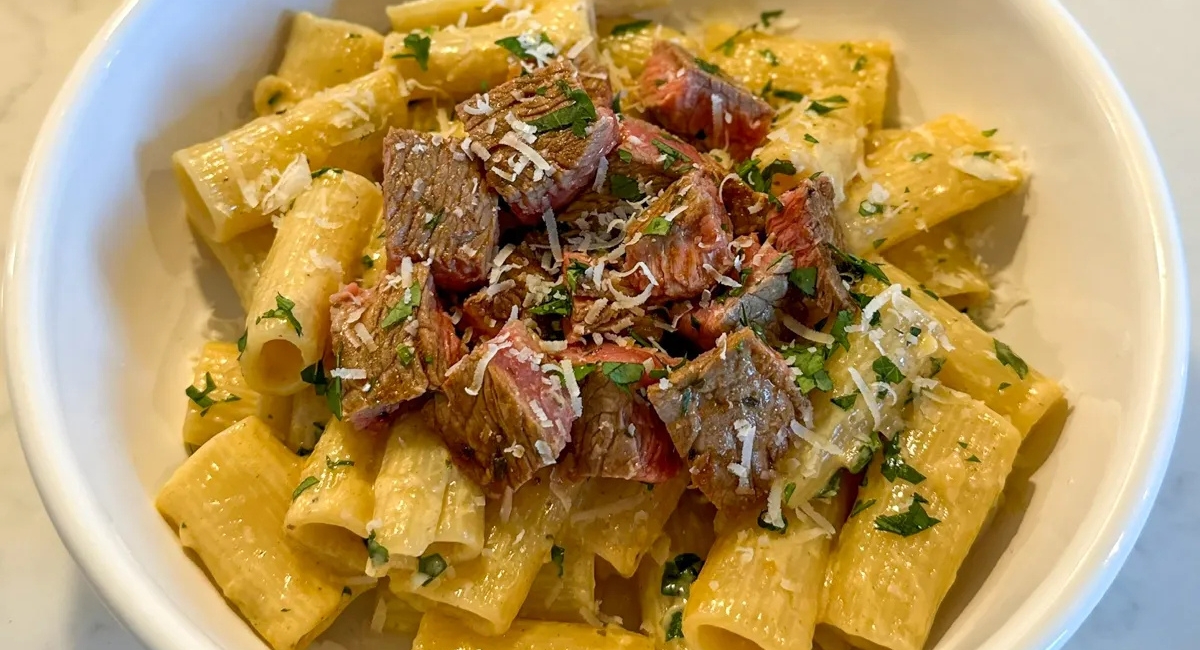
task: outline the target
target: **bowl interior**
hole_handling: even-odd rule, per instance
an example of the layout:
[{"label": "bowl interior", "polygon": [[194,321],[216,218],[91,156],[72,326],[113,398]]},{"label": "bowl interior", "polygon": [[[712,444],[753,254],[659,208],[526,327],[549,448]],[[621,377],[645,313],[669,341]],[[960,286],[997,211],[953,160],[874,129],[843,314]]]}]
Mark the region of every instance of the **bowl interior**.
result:
[{"label": "bowl interior", "polygon": [[[160,647],[263,648],[262,644],[228,607],[153,510],[152,496],[184,457],[179,435],[193,354],[211,336],[237,337],[241,311],[218,265],[198,250],[184,221],[168,158],[174,150],[218,135],[250,118],[250,88],[276,62],[290,11],[304,9],[384,27],[383,3],[342,0],[145,0],[133,7],[82,75],[52,137],[43,141],[24,204],[26,223],[10,297],[13,383],[30,461],[60,530],[111,604],[147,641]],[[1129,545],[1157,484],[1172,420],[1168,384],[1181,378],[1170,356],[1181,305],[1167,308],[1168,283],[1182,284],[1163,255],[1165,204],[1099,64],[1049,2],[985,0],[820,2],[775,0],[760,8],[783,8],[802,21],[800,34],[827,39],[882,37],[896,43],[895,124],[911,125],[946,112],[960,112],[1025,148],[1034,175],[1028,191],[968,217],[994,219],[986,258],[1005,269],[1006,293],[1024,300],[1000,333],[1027,361],[1068,386],[1072,411],[1030,436],[993,524],[972,552],[939,618],[932,645],[940,649],[1043,647],[1077,624],[1124,556],[1112,549]],[[689,1],[692,17],[712,15]]]}]

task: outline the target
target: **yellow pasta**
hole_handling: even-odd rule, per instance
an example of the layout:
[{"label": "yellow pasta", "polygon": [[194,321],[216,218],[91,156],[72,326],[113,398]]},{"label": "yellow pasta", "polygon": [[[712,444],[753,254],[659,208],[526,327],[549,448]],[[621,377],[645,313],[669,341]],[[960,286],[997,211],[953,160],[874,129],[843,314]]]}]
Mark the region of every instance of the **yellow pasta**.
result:
[{"label": "yellow pasta", "polygon": [[516,622],[505,632],[499,635],[484,635],[463,627],[455,618],[436,612],[430,612],[423,619],[413,645],[413,650],[653,650],[654,646],[646,637],[612,626],[601,628],[578,624],[522,620]]},{"label": "yellow pasta", "polygon": [[247,386],[239,366],[237,345],[233,343],[209,342],[202,349],[194,370],[194,379],[189,392],[188,406],[183,428],[183,442],[190,453],[204,444],[216,434],[249,416],[256,416],[269,426],[277,438],[285,439],[291,399],[261,394]]},{"label": "yellow pasta", "polygon": [[688,484],[690,478],[685,471],[669,481],[651,486],[636,481],[602,478],[589,481],[579,504],[570,516],[566,538],[576,542],[584,549],[601,557],[624,577],[633,576],[642,557],[658,537]]},{"label": "yellow pasta", "polygon": [[375,501],[373,519],[377,524],[374,533],[376,541],[388,550],[392,563],[399,565],[412,563],[402,558],[417,558],[429,552],[438,552],[451,563],[478,556],[483,544],[484,522],[484,499],[481,489],[464,478],[452,462],[445,444],[426,424],[418,411],[400,416],[391,427],[379,472],[374,484]]},{"label": "yellow pasta", "polygon": [[793,92],[817,98],[828,97],[830,88],[855,88],[860,96],[867,125],[876,129],[882,124],[888,93],[888,79],[892,65],[891,44],[880,41],[815,42],[782,35],[771,35],[752,30],[739,30],[732,25],[716,24],[706,29],[704,57],[720,67],[723,73],[740,82],[753,91],[764,94],[773,102],[786,101]]},{"label": "yellow pasta", "polygon": [[566,518],[570,504],[578,490],[575,486],[553,484],[544,471],[506,500],[489,502],[485,516],[486,530],[484,550],[477,558],[448,566],[436,576],[426,576],[418,572],[403,577],[395,571],[389,587],[394,591],[419,595],[433,603],[431,612],[440,611],[453,614],[474,632],[489,635],[503,634],[512,625]]},{"label": "yellow pasta", "polygon": [[333,416],[328,406],[329,396],[317,395],[313,387],[306,387],[292,397],[291,419],[285,444],[302,455],[312,452]]},{"label": "yellow pasta", "polygon": [[[626,17],[603,19],[598,22],[597,32],[603,35],[599,42],[600,60],[607,65],[616,90],[625,91],[630,97],[622,106],[638,106],[638,79],[644,69],[646,60],[650,57],[655,41],[664,40],[678,44],[693,52],[699,51],[700,45],[688,35],[662,24],[650,24],[638,28],[634,18]],[[619,33],[613,33],[615,27]]]},{"label": "yellow pasta", "polygon": [[214,437],[179,467],[160,492],[155,503],[160,513],[178,532],[182,545],[193,550],[226,598],[274,649],[291,650],[306,647],[368,585],[352,586],[298,547],[284,533],[284,520],[299,474],[299,459],[283,446],[262,421],[250,416]]},{"label": "yellow pasta", "polygon": [[959,116],[946,115],[904,133],[892,135],[866,157],[866,173],[847,188],[847,201],[841,205],[837,213],[849,250],[858,254],[885,250],[952,217],[1014,190],[1022,184],[1026,173],[1010,148],[990,137],[978,126]]},{"label": "yellow pasta", "polygon": [[685,554],[691,554],[702,560],[707,556],[714,540],[713,521],[717,513],[712,505],[699,499],[694,493],[685,493],[653,548],[643,559],[637,573],[638,597],[641,610],[641,629],[654,641],[655,647],[665,650],[681,650],[697,648],[683,637],[683,611],[691,591],[668,586],[664,592],[664,570],[670,562],[669,577],[696,566]]},{"label": "yellow pasta", "polygon": [[794,175],[776,174],[775,191],[781,192],[797,185],[802,180],[818,172],[832,179],[837,203],[845,200],[845,185],[854,177],[863,154],[863,136],[865,132],[864,106],[857,91],[852,88],[831,88],[823,91],[819,97],[788,104],[781,112],[772,131],[767,136],[767,141],[754,155],[765,168],[776,160],[791,162],[797,171]]},{"label": "yellow pasta", "polygon": [[925,232],[919,233],[888,249],[886,257],[888,261],[897,266],[957,309],[983,304],[991,293],[990,284],[971,250],[967,246],[952,222],[945,222]]},{"label": "yellow pasta", "polygon": [[521,619],[567,622],[588,623],[597,619],[595,556],[574,547],[554,544],[547,562],[543,564],[518,615]]},{"label": "yellow pasta", "polygon": [[310,175],[325,167],[341,169],[372,177],[380,166],[380,146],[388,128],[406,123],[407,100],[394,74],[382,69],[303,100],[285,114],[262,117],[218,138],[177,151],[172,157],[177,179],[194,224],[208,239],[224,243],[239,235],[271,224],[272,216],[285,211],[310,182]]},{"label": "yellow pasta", "polygon": [[[223,243],[219,243],[210,238],[199,225],[192,229],[209,248],[228,276],[243,308],[248,306],[260,276],[262,267],[273,244],[276,232],[274,228],[264,227],[241,234]],[[196,218],[189,211],[189,221],[196,224]]]},{"label": "yellow pasta", "polygon": [[424,613],[412,600],[400,597],[382,584],[375,592],[377,600],[376,609],[371,622],[372,630],[405,636],[410,638],[414,636],[417,632]]},{"label": "yellow pasta", "polygon": [[[1002,489],[1023,438],[1009,422],[967,395],[940,387],[919,395],[913,404],[909,428],[894,441],[894,448],[873,463],[858,496],[857,514],[848,521],[837,541],[826,580],[821,623],[856,646],[900,650],[919,650],[924,647],[938,608]],[[914,483],[903,475],[881,473],[882,462],[894,467],[899,463],[923,476]]]},{"label": "yellow pasta", "polygon": [[383,50],[383,37],[372,29],[349,22],[320,17],[307,12],[300,12],[293,18],[289,39],[285,47],[284,56],[276,73],[265,77],[258,82],[254,95],[255,109],[259,115],[269,115],[290,110],[301,100],[327,88],[349,82],[374,70]]},{"label": "yellow pasta", "polygon": [[414,0],[409,2],[388,6],[386,12],[394,32],[404,33],[431,28],[440,28],[453,25],[460,27],[474,26],[498,21],[512,8],[507,1],[496,2],[491,0]]},{"label": "yellow pasta", "polygon": [[305,388],[300,371],[320,360],[325,352],[329,329],[330,297],[341,284],[354,277],[354,270],[382,204],[380,189],[368,180],[351,172],[331,172],[320,175],[296,200],[296,206],[282,219],[276,241],[266,261],[246,320],[247,334],[241,366],[248,384],[265,393],[291,395]]},{"label": "yellow pasta", "polygon": [[967,317],[948,304],[930,295],[912,278],[893,266],[884,264],[882,268],[891,280],[909,289],[913,300],[942,324],[954,349],[937,354],[942,366],[935,378],[949,387],[969,394],[1009,420],[1024,436],[1063,396],[1063,389],[1057,382],[1031,367],[1005,344],[984,331]]},{"label": "yellow pasta", "polygon": [[[568,52],[576,43],[591,37],[592,0],[535,0],[531,3],[532,13],[525,16],[516,13],[498,22],[460,29],[456,27],[438,30],[430,34],[420,31],[410,33],[394,32],[386,37],[383,59],[384,67],[395,70],[405,79],[414,98],[443,97],[459,100],[496,86],[508,80],[511,53],[495,41],[528,33],[538,40],[543,32],[560,52]],[[427,46],[429,55],[418,60],[415,54]]]},{"label": "yellow pasta", "polygon": [[[373,488],[382,453],[382,438],[371,432],[355,430],[349,423],[335,419],[331,421],[313,451],[307,458],[296,488],[297,493],[289,508],[286,522],[290,531],[311,525],[324,525],[342,528],[353,533],[357,547],[362,548],[361,539],[368,536],[367,524],[372,518],[375,501]],[[360,569],[366,566],[365,561],[358,564]]]}]

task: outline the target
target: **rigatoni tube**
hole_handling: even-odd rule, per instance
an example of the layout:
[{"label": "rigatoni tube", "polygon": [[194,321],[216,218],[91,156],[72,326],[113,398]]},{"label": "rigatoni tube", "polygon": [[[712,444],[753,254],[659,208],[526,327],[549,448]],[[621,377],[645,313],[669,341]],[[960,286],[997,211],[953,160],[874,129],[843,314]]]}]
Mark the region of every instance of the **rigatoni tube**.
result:
[{"label": "rigatoni tube", "polygon": [[941,387],[920,393],[911,407],[910,428],[892,441],[867,472],[852,515],[840,533],[830,561],[821,616],[822,632],[839,635],[857,647],[885,648],[889,650],[919,650],[924,647],[937,610],[1005,484],[1021,442],[1021,434],[1009,422],[970,396]]},{"label": "rigatoni tube", "polygon": [[329,330],[330,297],[348,277],[348,270],[354,268],[382,204],[381,192],[373,182],[350,172],[327,172],[313,180],[313,186],[298,197],[293,208],[281,221],[275,243],[266,261],[247,316],[246,346],[242,358],[242,368],[248,384],[261,392],[279,395],[293,395],[304,387],[301,371],[321,358],[325,351]]},{"label": "rigatoni tube", "polygon": [[406,120],[407,100],[394,74],[382,69],[305,99],[284,114],[261,117],[218,138],[177,151],[172,158],[178,182],[192,220],[208,240],[226,242],[240,234],[271,224],[272,216],[283,212],[321,169],[341,169],[372,177],[379,166],[381,142],[389,127],[402,125]]}]

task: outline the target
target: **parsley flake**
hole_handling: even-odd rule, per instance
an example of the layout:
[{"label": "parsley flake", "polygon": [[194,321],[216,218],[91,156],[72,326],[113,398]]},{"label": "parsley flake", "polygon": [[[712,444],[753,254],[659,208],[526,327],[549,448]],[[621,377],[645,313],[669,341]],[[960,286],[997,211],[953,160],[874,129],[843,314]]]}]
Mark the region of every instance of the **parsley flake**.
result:
[{"label": "parsley flake", "polygon": [[[610,194],[618,198],[633,202],[641,201],[644,197],[644,193],[642,192],[636,179],[631,177],[620,174],[609,174]],[[625,153],[623,149],[621,153]]]},{"label": "parsley flake", "polygon": [[704,561],[698,555],[690,553],[682,553],[665,563],[660,585],[660,594],[667,596],[678,596],[687,597],[690,592],[690,586],[698,577],[704,565]]},{"label": "parsley flake", "polygon": [[406,320],[414,314],[421,302],[421,287],[414,282],[403,294],[401,298],[389,311],[379,325],[381,329],[387,330]]},{"label": "parsley flake", "polygon": [[431,37],[417,33],[411,33],[404,38],[403,42],[407,53],[393,54],[391,59],[401,59],[410,58],[415,59],[422,71],[428,71],[428,67],[431,44]]},{"label": "parsley flake", "polygon": [[1003,343],[998,340],[994,339],[994,346],[997,358],[1002,365],[1011,367],[1016,373],[1021,380],[1025,379],[1029,371],[1028,366],[1025,361],[1015,354],[1009,346]]},{"label": "parsley flake", "polygon": [[565,548],[556,544],[552,546],[551,553],[551,561],[557,566],[558,574],[560,578],[564,576]]},{"label": "parsley flake", "polygon": [[857,500],[854,505],[848,517],[852,518],[874,505],[877,501],[877,499],[869,499],[865,501]]},{"label": "parsley flake", "polygon": [[901,454],[900,433],[889,440],[885,440],[883,447],[883,461],[881,467],[881,474],[890,482],[894,483],[898,478],[915,485],[923,482],[926,478],[922,473],[906,463]]},{"label": "parsley flake", "polygon": [[612,36],[618,36],[641,31],[652,24],[652,20],[638,20],[614,26],[610,34]]},{"label": "parsley flake", "polygon": [[878,516],[875,520],[875,528],[881,531],[893,533],[906,538],[931,528],[941,520],[929,516],[921,504],[929,502],[918,494],[914,493],[912,504],[907,511],[893,515]]},{"label": "parsley flake", "polygon": [[918,152],[911,157],[910,160],[915,163],[919,163],[924,161],[933,156],[933,154],[928,152]]},{"label": "parsley flake", "polygon": [[571,88],[564,82],[560,82],[559,90],[573,103],[529,122],[536,130],[538,134],[570,128],[575,137],[585,138],[587,126],[598,119],[595,107],[591,99],[584,90]]},{"label": "parsley flake", "polygon": [[314,476],[309,476],[302,480],[298,486],[295,489],[292,494],[291,500],[295,501],[301,494],[319,483],[319,479]]},{"label": "parsley flake", "polygon": [[873,362],[872,367],[876,374],[877,381],[882,381],[893,384],[900,383],[904,378],[902,372],[890,358],[886,356],[881,356]]},{"label": "parsley flake", "polygon": [[276,309],[266,311],[256,319],[256,323],[268,318],[282,320],[290,324],[298,336],[302,336],[302,326],[293,313],[295,303],[277,292],[275,300],[277,306]]},{"label": "parsley flake", "polygon": [[423,581],[421,586],[426,586],[443,573],[448,568],[448,564],[444,558],[439,553],[435,553],[428,555],[420,556],[418,562],[418,572],[428,577]]},{"label": "parsley flake", "polygon": [[376,540],[376,531],[371,531],[365,542],[370,560],[374,566],[388,564],[390,555],[387,548],[380,544]]},{"label": "parsley flake", "polygon": [[841,396],[832,398],[830,401],[844,411],[848,410],[852,408],[857,398],[858,392],[856,392]]},{"label": "parsley flake", "polygon": [[653,235],[660,236],[668,234],[673,223],[662,217],[655,217],[648,222],[641,231],[647,235]]}]

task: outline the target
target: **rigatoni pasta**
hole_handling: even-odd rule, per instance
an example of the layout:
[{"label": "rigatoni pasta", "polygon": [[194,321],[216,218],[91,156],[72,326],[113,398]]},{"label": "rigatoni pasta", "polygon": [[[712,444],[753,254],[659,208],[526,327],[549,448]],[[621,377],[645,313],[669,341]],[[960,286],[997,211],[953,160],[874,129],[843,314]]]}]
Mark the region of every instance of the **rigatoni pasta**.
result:
[{"label": "rigatoni pasta", "polygon": [[907,130],[884,128],[894,50],[886,41],[800,38],[788,9],[764,10],[742,23],[687,25],[660,0],[414,0],[386,8],[390,33],[303,12],[295,14],[280,65],[254,89],[256,120],[172,156],[188,219],[227,274],[247,313],[240,340],[205,344],[191,378],[183,436],[190,456],[161,489],[157,508],[233,605],[274,650],[302,650],[358,595],[376,588],[368,628],[420,650],[624,649],[693,650],[920,649],[959,569],[998,499],[1023,438],[1063,398],[1063,388],[958,309],[982,305],[991,291],[984,264],[967,246],[955,216],[1019,188],[1026,178],[1021,152],[972,120],[951,114]]},{"label": "rigatoni pasta", "polygon": [[1012,424],[968,395],[940,387],[918,395],[913,403],[909,429],[895,437],[864,477],[865,484],[859,491],[854,513],[838,538],[825,583],[821,623],[855,645],[900,650],[919,650],[924,646],[938,608],[1002,490],[1023,437]]},{"label": "rigatoni pasta", "polygon": [[372,29],[349,22],[320,17],[308,12],[299,12],[293,19],[283,58],[276,73],[262,78],[255,87],[254,97],[255,109],[260,116],[282,113],[292,108],[300,101],[322,90],[348,82],[373,71],[382,54],[384,37]]},{"label": "rigatoni pasta", "polygon": [[380,143],[390,125],[403,124],[408,103],[395,75],[387,71],[377,71],[310,97],[283,114],[263,117],[220,137],[176,152],[172,157],[176,176],[193,222],[206,238],[224,243],[242,233],[272,224],[272,217],[285,210],[310,183],[312,174],[324,169],[341,169],[372,177],[378,165]]},{"label": "rigatoni pasta", "polygon": [[312,186],[297,197],[295,206],[282,220],[279,233],[264,266],[246,321],[247,332],[242,367],[248,383],[264,392],[281,395],[295,394],[305,386],[300,371],[323,358],[328,337],[330,297],[345,280],[359,259],[381,206],[381,192],[373,182],[350,172],[331,170],[313,179]]},{"label": "rigatoni pasta", "polygon": [[280,443],[262,421],[250,416],[213,438],[177,470],[158,495],[155,506],[177,531],[183,545],[195,551],[226,597],[273,647],[288,650],[307,647],[361,591],[313,558],[287,538],[284,532],[284,520],[299,471],[297,458]]}]

